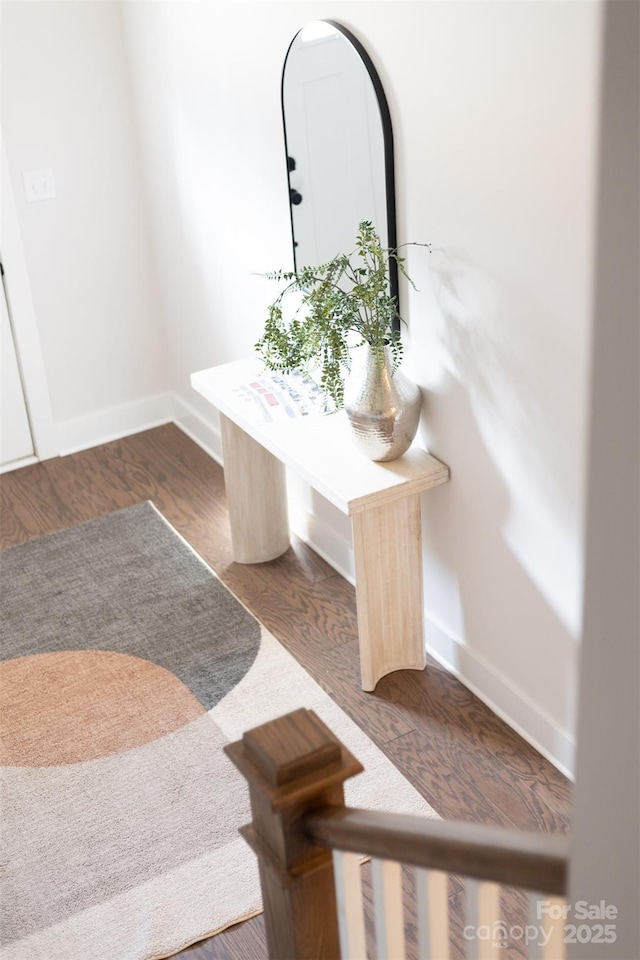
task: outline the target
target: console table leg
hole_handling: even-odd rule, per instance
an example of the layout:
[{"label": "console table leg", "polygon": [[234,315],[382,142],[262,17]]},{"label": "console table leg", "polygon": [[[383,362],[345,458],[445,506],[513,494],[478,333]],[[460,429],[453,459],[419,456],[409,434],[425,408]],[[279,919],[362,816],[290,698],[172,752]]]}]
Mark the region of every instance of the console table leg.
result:
[{"label": "console table leg", "polygon": [[423,633],[423,593],[420,494],[366,509],[352,516],[356,575],[356,593],[362,684],[364,690],[373,691],[380,677],[399,669],[424,669],[426,662]]},{"label": "console table leg", "polygon": [[221,413],[220,415],[225,481],[235,562],[248,564],[264,562],[274,559],[286,551],[290,544],[286,492],[286,475],[284,465],[243,430]]}]

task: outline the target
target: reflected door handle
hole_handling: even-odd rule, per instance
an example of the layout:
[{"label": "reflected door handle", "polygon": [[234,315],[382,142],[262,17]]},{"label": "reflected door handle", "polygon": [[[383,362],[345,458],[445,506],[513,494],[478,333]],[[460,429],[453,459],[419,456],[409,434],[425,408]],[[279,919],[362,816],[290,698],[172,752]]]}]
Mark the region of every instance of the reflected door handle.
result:
[{"label": "reflected door handle", "polygon": [[294,188],[290,188],[290,201],[292,205],[298,205],[302,202],[303,198],[301,194]]}]

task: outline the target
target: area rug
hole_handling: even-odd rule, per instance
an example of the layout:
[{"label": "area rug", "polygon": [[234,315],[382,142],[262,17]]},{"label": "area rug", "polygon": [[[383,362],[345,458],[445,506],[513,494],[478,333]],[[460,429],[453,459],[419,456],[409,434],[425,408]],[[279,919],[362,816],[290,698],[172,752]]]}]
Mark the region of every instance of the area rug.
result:
[{"label": "area rug", "polygon": [[0,909],[3,960],[148,960],[167,956],[262,910],[256,859],[236,831],[250,819],[246,785],[221,748],[251,727],[302,706],[314,709],[364,765],[366,771],[345,785],[349,805],[437,816],[383,754],[239,602],[149,502],[1,552],[1,620],[2,782],[3,858]]}]

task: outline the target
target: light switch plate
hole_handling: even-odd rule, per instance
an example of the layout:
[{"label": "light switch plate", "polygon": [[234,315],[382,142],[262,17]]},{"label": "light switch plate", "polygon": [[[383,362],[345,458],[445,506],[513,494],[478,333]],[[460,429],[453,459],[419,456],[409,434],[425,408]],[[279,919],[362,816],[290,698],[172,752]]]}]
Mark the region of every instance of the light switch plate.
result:
[{"label": "light switch plate", "polygon": [[49,167],[44,169],[24,171],[22,173],[25,195],[27,202],[34,202],[54,198],[57,196],[53,172]]}]

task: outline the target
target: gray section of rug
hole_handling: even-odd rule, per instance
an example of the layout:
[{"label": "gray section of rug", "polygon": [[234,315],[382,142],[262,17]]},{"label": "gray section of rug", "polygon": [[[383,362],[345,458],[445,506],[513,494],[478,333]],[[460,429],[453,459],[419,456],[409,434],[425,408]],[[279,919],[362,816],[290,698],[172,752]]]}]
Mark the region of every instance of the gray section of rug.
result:
[{"label": "gray section of rug", "polygon": [[0,660],[64,650],[107,650],[148,659],[178,676],[208,711],[246,674],[254,660],[260,643],[260,625],[163,521],[150,503],[144,503],[2,552],[0,563]]}]

